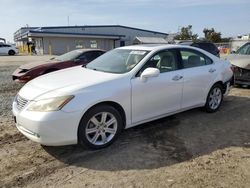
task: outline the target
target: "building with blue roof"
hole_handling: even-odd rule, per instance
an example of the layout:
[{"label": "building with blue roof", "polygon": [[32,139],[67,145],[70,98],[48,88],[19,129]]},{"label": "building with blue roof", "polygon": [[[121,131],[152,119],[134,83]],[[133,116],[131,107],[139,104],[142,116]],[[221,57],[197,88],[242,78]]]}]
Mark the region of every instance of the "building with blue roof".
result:
[{"label": "building with blue roof", "polygon": [[167,38],[168,34],[160,32],[142,29],[130,27],[119,25],[96,25],[90,26],[84,25],[86,26],[67,26],[45,27],[23,27],[18,30],[14,33],[14,40],[18,46],[25,46],[29,42],[34,43],[38,54],[50,54],[59,55],[78,48],[97,48],[101,49],[108,50],[118,47],[127,45],[131,45],[140,37],[150,37],[152,42],[152,38]]}]

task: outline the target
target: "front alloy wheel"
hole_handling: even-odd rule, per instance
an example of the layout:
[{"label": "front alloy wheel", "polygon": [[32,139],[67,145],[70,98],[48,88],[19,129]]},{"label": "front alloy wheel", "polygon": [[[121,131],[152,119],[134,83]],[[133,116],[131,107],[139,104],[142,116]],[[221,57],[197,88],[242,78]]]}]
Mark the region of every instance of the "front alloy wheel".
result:
[{"label": "front alloy wheel", "polygon": [[100,106],[97,106],[92,109],[85,114],[80,123],[78,133],[78,139],[80,143],[81,144],[86,145],[91,148],[96,149],[102,148],[107,146],[111,144],[116,138],[121,131],[122,123],[122,119],[118,111],[114,108],[111,106],[104,105]]},{"label": "front alloy wheel", "polygon": [[86,137],[89,142],[94,145],[103,145],[107,143],[112,140],[112,139],[115,135],[117,131],[117,120],[113,114],[106,112],[102,112],[94,115],[89,121],[86,126],[85,131]]}]

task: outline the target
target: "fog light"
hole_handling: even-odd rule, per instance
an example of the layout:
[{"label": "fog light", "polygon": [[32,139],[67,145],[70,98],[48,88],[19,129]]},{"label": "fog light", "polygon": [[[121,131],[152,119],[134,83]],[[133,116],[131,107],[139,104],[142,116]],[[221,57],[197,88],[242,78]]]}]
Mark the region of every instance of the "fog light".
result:
[{"label": "fog light", "polygon": [[40,138],[40,135],[29,130],[19,125],[18,124],[18,128],[22,131],[29,134],[38,138]]}]

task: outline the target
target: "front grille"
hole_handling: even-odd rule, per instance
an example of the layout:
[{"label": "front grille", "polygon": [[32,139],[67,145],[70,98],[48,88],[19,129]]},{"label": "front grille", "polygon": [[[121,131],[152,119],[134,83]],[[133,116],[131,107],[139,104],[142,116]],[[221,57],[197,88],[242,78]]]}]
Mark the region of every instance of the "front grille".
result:
[{"label": "front grille", "polygon": [[28,102],[29,101],[23,98],[19,95],[16,96],[16,101],[18,110],[21,110],[25,107]]}]

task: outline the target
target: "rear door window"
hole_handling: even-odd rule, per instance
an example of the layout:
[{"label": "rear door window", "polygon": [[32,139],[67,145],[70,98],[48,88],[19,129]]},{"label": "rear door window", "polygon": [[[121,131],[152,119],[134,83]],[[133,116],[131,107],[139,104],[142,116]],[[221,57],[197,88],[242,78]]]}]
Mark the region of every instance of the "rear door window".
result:
[{"label": "rear door window", "polygon": [[210,58],[203,54],[197,51],[188,49],[180,49],[180,53],[182,61],[182,64],[183,68],[189,68],[203,66],[208,65],[213,63],[213,62]]}]

